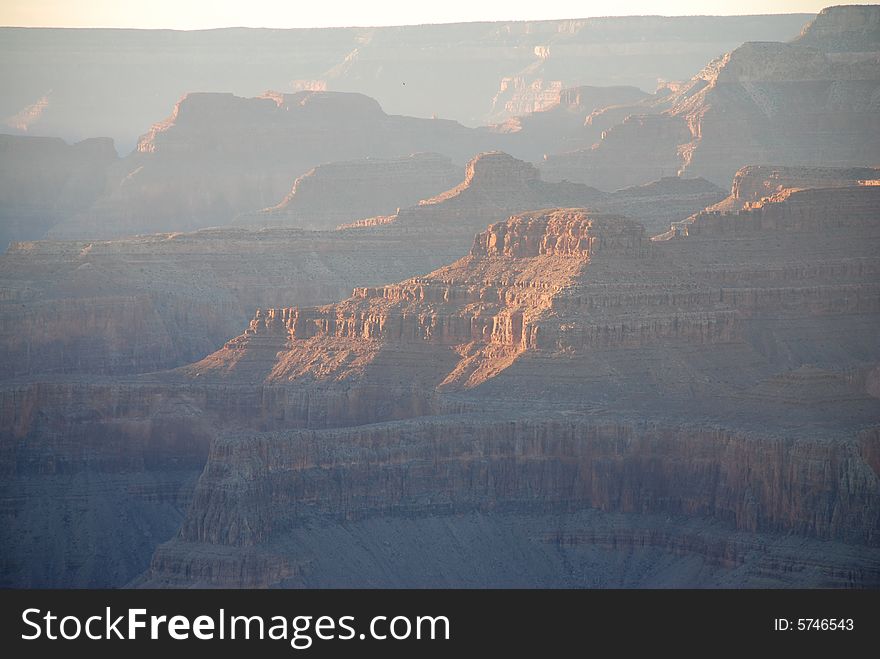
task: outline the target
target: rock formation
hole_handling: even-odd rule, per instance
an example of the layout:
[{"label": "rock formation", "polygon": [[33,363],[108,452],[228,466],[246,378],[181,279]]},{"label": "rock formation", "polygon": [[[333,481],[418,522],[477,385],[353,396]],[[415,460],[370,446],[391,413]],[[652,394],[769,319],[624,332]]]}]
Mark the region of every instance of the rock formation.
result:
[{"label": "rock formation", "polygon": [[685,218],[696,209],[701,210],[724,197],[723,190],[705,180],[669,177],[657,182],[608,194],[585,185],[566,182],[546,182],[536,167],[502,152],[490,152],[477,155],[467,166],[464,180],[460,185],[434,197],[422,200],[418,205],[401,209],[394,215],[369,218],[353,223],[353,227],[386,226],[390,231],[419,229],[460,235],[469,243],[471,234],[489,222],[527,210],[563,206],[585,206],[595,210],[628,215],[639,220],[653,231],[668,228],[670,218]]},{"label": "rock formation", "polygon": [[316,232],[277,227],[266,229],[226,228],[107,241],[39,241],[14,244],[0,259],[0,270],[4,283],[0,309],[0,374],[5,378],[51,373],[127,374],[174,367],[202,357],[241,331],[257,306],[325,304],[344,296],[357,286],[384,284],[429,271],[466,254],[478,228],[532,208],[591,205],[603,211],[632,213],[657,233],[720,199],[724,194],[693,182],[673,181],[608,196],[584,185],[544,183],[533,166],[498,152],[475,157],[462,184],[389,217],[361,222],[366,226],[340,231]]},{"label": "rock formation", "polygon": [[479,151],[486,136],[454,122],[386,115],[375,100],[359,94],[305,91],[287,95],[271,93],[255,98],[242,98],[227,94],[192,93],[185,96],[175,107],[171,116],[151,129],[138,143],[138,151],[115,166],[106,193],[91,208],[52,230],[53,237],[102,238],[165,231],[179,231],[230,223],[237,215],[278,204],[290,190],[293,181],[320,163],[366,158],[389,158],[424,151],[440,152],[462,163]]},{"label": "rock formation", "polygon": [[403,206],[409,206],[449,189],[461,181],[462,171],[447,158],[439,155],[422,153],[395,159],[367,159],[318,166],[296,180],[292,189],[280,204],[255,213],[243,214],[236,219],[237,224],[296,227],[317,230],[328,230],[363,218],[391,214]]},{"label": "rock formation", "polygon": [[[502,79],[518,77],[531,83],[537,77],[565,85],[633,85],[651,90],[658,78],[681,79],[689,76],[707,60],[748,40],[783,40],[796,36],[811,14],[769,16],[691,17],[637,17],[385,27],[310,29],[258,29],[238,28],[186,31],[98,29],[43,29],[1,28],[0,33],[0,90],[0,129],[50,135],[73,141],[104,134],[113,137],[123,154],[134,148],[139,135],[184,93],[194,91],[226,91],[248,98],[270,88],[285,91],[357,91],[377,99],[389,113],[425,117],[435,115],[474,126],[486,123]],[[539,48],[550,57],[540,59],[535,49]]]},{"label": "rock formation", "polygon": [[880,37],[880,12],[876,6],[849,5],[844,7],[835,6],[824,8],[794,41],[803,45],[811,46],[830,53],[863,53],[875,50]]},{"label": "rock formation", "polygon": [[786,191],[809,188],[846,187],[865,182],[880,180],[880,169],[866,167],[852,168],[816,167],[784,167],[763,165],[743,167],[735,174],[730,195],[716,205],[707,204],[708,210],[729,211],[740,210],[763,199],[787,193]]},{"label": "rock formation", "polygon": [[614,189],[677,173],[703,177],[722,185],[741,167],[750,163],[795,166],[863,166],[875,164],[880,156],[880,120],[876,108],[880,92],[880,39],[875,28],[880,7],[833,7],[823,11],[794,43],[749,42],[709,64],[683,88],[651,102],[652,108],[648,113],[635,112],[603,133],[602,139],[590,148],[549,156],[543,169],[547,180],[569,179],[605,189]]},{"label": "rock formation", "polygon": [[[437,584],[455,569],[441,557],[424,556],[415,568],[413,533],[479,563],[464,537],[517,538],[517,569],[459,576],[469,585],[520,585],[545,570],[556,585],[575,585],[586,564],[609,565],[611,551],[639,557],[673,551],[706,569],[684,579],[692,585],[876,585],[880,481],[875,457],[880,403],[868,390],[869,375],[879,357],[874,328],[879,316],[877,186],[855,186],[793,193],[789,198],[747,211],[697,216],[688,233],[653,243],[636,222],[575,209],[534,212],[494,224],[476,237],[470,256],[428,275],[391,286],[358,290],[344,303],[311,309],[275,309],[258,314],[248,331],[218,353],[179,372],[183,380],[213,387],[250,381],[265,391],[256,432],[231,431],[215,443],[179,537],[156,551],[145,585],[325,585],[349,583],[345,568],[388,533],[397,541],[397,568],[383,574],[367,571],[374,583]],[[359,547],[331,548],[344,527]],[[693,526],[728,530],[710,544]],[[544,541],[565,555],[561,563],[544,556]],[[645,582],[616,571],[613,583]],[[688,561],[667,568],[682,578]],[[762,568],[767,563],[791,565],[791,571]],[[607,517],[623,513],[628,521],[608,524]],[[798,549],[782,539],[800,536]],[[584,518],[585,507],[604,511]]]},{"label": "rock formation", "polygon": [[36,376],[42,374],[128,374],[172,367],[200,358],[246,327],[255,307],[286,304],[293,300],[303,304],[327,303],[348,294],[355,285],[391,281],[437,266],[461,253],[448,254],[448,242],[425,236],[415,242],[405,235],[377,235],[346,232],[306,232],[294,229],[254,229],[228,228],[191,233],[165,234],[115,241],[46,241],[14,244],[0,259],[3,297],[0,303],[0,372],[3,378]]},{"label": "rock formation", "polygon": [[[9,383],[1,389],[5,506],[15,512],[5,528],[7,584],[51,584],[41,565],[59,565],[54,578],[108,584],[150,559],[127,531],[103,547],[114,569],[99,578],[80,558],[95,541],[86,524],[71,526],[65,545],[39,550],[22,531],[39,518],[51,490],[89,497],[110,514],[138,509],[153,523],[152,544],[169,537],[186,509],[177,538],[159,547],[139,585],[343,585],[365,552],[378,552],[364,578],[371,585],[554,585],[675,583],[679,585],[876,586],[880,498],[876,328],[880,310],[877,210],[880,185],[799,190],[738,212],[698,214],[676,234],[652,242],[638,223],[607,212],[563,209],[528,212],[493,224],[477,235],[467,256],[444,268],[397,284],[357,288],[349,299],[330,306],[263,309],[245,332],[205,359],[175,371],[106,382],[64,380]],[[488,551],[512,543],[504,570],[484,565],[471,543],[481,536]],[[121,498],[117,475],[123,468],[142,485]],[[421,541],[446,547],[455,560],[425,557]],[[487,571],[457,571],[453,564],[472,558]],[[619,566],[629,559],[640,561],[655,577]],[[207,463],[194,491],[191,483],[207,451]],[[606,580],[589,582],[598,564]],[[76,517],[70,503],[56,513]]]}]

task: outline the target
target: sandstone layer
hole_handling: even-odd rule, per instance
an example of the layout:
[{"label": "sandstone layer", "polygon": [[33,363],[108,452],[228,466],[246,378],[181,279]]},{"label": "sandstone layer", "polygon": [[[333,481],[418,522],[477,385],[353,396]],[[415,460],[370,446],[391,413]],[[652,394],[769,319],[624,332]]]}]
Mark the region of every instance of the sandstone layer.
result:
[{"label": "sandstone layer", "polygon": [[[177,537],[157,550],[140,585],[341,585],[370,552],[378,552],[367,571],[370,585],[585,583],[598,565],[610,572],[606,585],[642,585],[676,579],[679,585],[878,586],[877,530],[880,519],[880,406],[873,377],[880,359],[875,333],[880,312],[877,185],[799,191],[743,212],[698,214],[683,232],[652,242],[640,224],[606,212],[562,209],[527,213],[490,226],[474,238],[469,256],[432,273],[393,285],[361,288],[337,305],[263,310],[246,332],[206,359],[176,371],[113,384],[112,390],[76,383],[5,388],[6,464],[45,470],[49,456],[78,455],[66,440],[97,422],[115,427],[120,446],[137,450],[138,419],[165,418],[182,437],[210,437],[209,457]],[[489,570],[483,580],[438,558],[425,563],[419,538],[446,548],[463,561],[475,555],[466,539],[479,537],[490,551],[508,541],[516,548],[504,570]],[[662,566],[655,581],[631,564]],[[26,556],[32,545],[18,537],[14,556]],[[518,583],[501,576],[519,571],[528,576]]]},{"label": "sandstone layer", "polygon": [[107,241],[39,241],[14,244],[0,259],[3,284],[0,302],[0,374],[5,378],[54,373],[128,374],[178,366],[204,356],[244,329],[255,308],[290,304],[323,304],[342,298],[357,286],[384,284],[432,270],[467,253],[475,232],[487,224],[533,208],[589,205],[613,212],[620,210],[641,218],[654,234],[719,200],[724,193],[700,182],[669,180],[656,185],[607,195],[583,185],[544,183],[533,166],[498,152],[475,157],[460,185],[391,216],[361,222],[362,226],[348,230],[315,232],[286,228],[226,228]]},{"label": "sandstone layer", "polygon": [[740,210],[768,198],[785,194],[789,191],[810,188],[846,187],[880,180],[880,169],[867,167],[847,168],[823,167],[786,167],[764,165],[760,166],[751,165],[741,168],[735,175],[729,196],[717,204],[708,206],[707,210],[729,211]]}]

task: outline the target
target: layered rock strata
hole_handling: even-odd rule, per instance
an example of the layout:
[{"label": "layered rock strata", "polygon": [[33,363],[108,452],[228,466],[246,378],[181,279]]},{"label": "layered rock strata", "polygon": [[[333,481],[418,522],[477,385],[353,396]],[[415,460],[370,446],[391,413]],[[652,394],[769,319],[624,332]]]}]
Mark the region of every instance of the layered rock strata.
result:
[{"label": "layered rock strata", "polygon": [[[181,369],[128,380],[10,384],[3,388],[3,464],[11,485],[4,498],[9,523],[8,584],[48,583],[37,566],[51,563],[36,539],[23,532],[48,501],[36,485],[51,477],[68,496],[57,514],[73,514],[72,502],[88,494],[85,483],[102,484],[88,510],[118,510],[101,501],[133,506],[110,475],[121,468],[135,480],[168,470],[176,455],[184,466],[163,525],[146,544],[160,542],[189,499],[185,485],[208,450],[208,460],[175,539],[159,548],[138,583],[146,585],[342,585],[369,553],[376,553],[365,578],[373,585],[482,584],[584,584],[602,571],[606,585],[647,585],[655,568],[680,585],[787,585],[876,586],[880,498],[876,326],[880,319],[878,185],[798,191],[738,213],[697,215],[686,230],[653,242],[640,224],[607,212],[569,209],[534,211],[492,224],[471,241],[470,254],[450,265],[394,285],[360,287],[342,303],[315,307],[277,307],[259,312],[248,329],[211,356]],[[465,548],[479,536],[488,552],[509,544],[504,570],[489,570],[483,580],[452,565],[475,556]],[[128,559],[133,530],[101,543],[117,577],[147,563],[144,551]],[[81,561],[94,538],[81,523],[67,533],[68,565]],[[448,549],[455,562],[429,552],[429,576],[414,567],[427,564],[419,539]],[[26,500],[15,496],[17,482],[28,480],[35,488]],[[632,559],[645,567],[634,572],[622,565]],[[503,574],[527,574],[517,583]]]},{"label": "layered rock strata", "polygon": [[480,155],[469,164],[466,178],[457,187],[386,218],[361,222],[360,229],[316,232],[277,227],[264,229],[232,228],[157,235],[110,241],[51,241],[16,243],[0,259],[0,270],[4,284],[0,301],[0,374],[6,378],[50,373],[124,374],[173,367],[204,356],[241,331],[257,306],[327,303],[345,296],[356,286],[384,284],[432,270],[467,253],[475,230],[532,208],[573,205],[632,211],[656,232],[718,200],[722,194],[697,182],[670,181],[609,196],[582,185],[544,183],[533,166],[498,152]]},{"label": "layered rock strata", "polygon": [[869,183],[880,180],[880,169],[867,167],[853,168],[818,167],[786,167],[763,165],[751,165],[742,168],[735,174],[730,194],[727,198],[714,205],[707,204],[707,210],[730,211],[743,209],[764,199],[783,194],[787,191],[811,188],[845,187]]},{"label": "layered rock strata", "polygon": [[[346,403],[325,416],[298,417],[291,407],[273,421],[316,428],[272,433],[230,433],[215,443],[180,536],[158,550],[143,584],[293,585],[340,583],[360,551],[327,548],[335,529],[346,529],[364,546],[376,546],[375,529],[386,528],[409,549],[411,533],[425,533],[461,557],[471,554],[448,538],[490,528],[494,537],[517,537],[520,555],[512,563],[527,574],[549,570],[539,538],[565,538],[567,567],[554,566],[553,584],[575,585],[586,561],[607,565],[609,547],[624,554],[678,556],[667,568],[693,584],[742,584],[876,586],[880,481],[877,469],[879,401],[869,392],[870,371],[879,358],[874,327],[880,313],[874,188],[821,190],[828,200],[811,215],[809,202],[779,201],[776,221],[765,220],[760,209],[728,215],[728,223],[702,216],[688,234],[652,243],[638,225],[619,218],[576,210],[539,211],[493,225],[476,237],[470,256],[429,276],[386,287],[359,290],[345,303],[314,309],[269,310],[258,315],[247,333],[182,374],[198,382],[248,381],[319,391],[346,391]],[[400,551],[398,567],[376,582],[429,585],[444,577],[418,577],[406,549]],[[580,520],[590,507],[629,519],[598,535]],[[377,409],[394,423],[360,411],[367,391],[395,390],[394,403]],[[686,530],[695,523],[727,529],[711,550]],[[323,430],[358,416],[372,425]],[[429,573],[446,574],[450,565],[428,558]],[[513,584],[491,569],[483,584]],[[657,515],[678,520],[662,531]],[[785,545],[784,536],[800,537],[797,549]],[[332,566],[319,557],[325,549],[335,556]],[[320,538],[302,543],[305,528]],[[828,541],[821,553],[810,543]]]},{"label": "layered rock strata", "polygon": [[[543,168],[547,179],[577,181],[608,190],[640,183],[665,175],[684,174],[702,177],[723,186],[741,166],[751,163],[773,163],[790,166],[829,166],[846,167],[875,165],[880,154],[878,115],[875,109],[880,88],[877,63],[880,46],[877,30],[866,27],[877,23],[880,7],[832,7],[822,12],[795,43],[749,42],[713,61],[680,90],[648,102],[650,112],[634,111],[621,122],[604,132],[600,141],[589,148],[548,156]],[[834,32],[833,40],[821,35]]]}]

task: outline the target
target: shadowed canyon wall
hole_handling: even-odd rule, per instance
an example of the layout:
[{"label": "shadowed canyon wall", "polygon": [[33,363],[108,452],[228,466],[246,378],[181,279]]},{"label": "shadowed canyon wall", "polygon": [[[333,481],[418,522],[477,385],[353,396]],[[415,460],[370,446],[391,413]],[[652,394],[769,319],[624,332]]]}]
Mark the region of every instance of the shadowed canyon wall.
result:
[{"label": "shadowed canyon wall", "polygon": [[713,61],[687,84],[667,95],[630,107],[626,119],[602,133],[601,140],[589,148],[548,156],[543,169],[548,180],[568,179],[609,190],[680,173],[703,177],[722,185],[742,166],[749,164],[832,166],[875,166],[880,154],[877,102],[880,97],[880,35],[875,27],[880,19],[880,6],[825,8],[793,43],[749,42]]}]

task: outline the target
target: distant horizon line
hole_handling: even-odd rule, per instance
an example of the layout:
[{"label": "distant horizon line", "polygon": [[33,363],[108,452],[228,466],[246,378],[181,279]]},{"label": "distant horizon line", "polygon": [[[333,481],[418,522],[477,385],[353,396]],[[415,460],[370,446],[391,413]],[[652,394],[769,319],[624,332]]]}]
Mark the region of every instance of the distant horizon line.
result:
[{"label": "distant horizon line", "polygon": [[405,23],[342,25],[322,25],[295,27],[274,27],[263,25],[232,25],[184,28],[178,27],[139,27],[120,25],[67,26],[61,25],[0,25],[0,29],[53,29],[76,30],[122,30],[147,31],[201,32],[240,29],[269,30],[311,30],[322,29],[333,30],[414,27],[491,24],[496,23],[546,23],[566,21],[653,18],[755,18],[767,16],[817,16],[819,12],[768,12],[763,13],[729,14],[630,14],[529,19],[506,19],[447,21],[427,23]]}]

